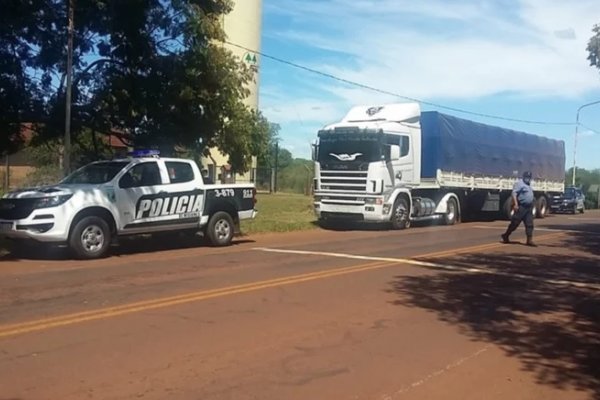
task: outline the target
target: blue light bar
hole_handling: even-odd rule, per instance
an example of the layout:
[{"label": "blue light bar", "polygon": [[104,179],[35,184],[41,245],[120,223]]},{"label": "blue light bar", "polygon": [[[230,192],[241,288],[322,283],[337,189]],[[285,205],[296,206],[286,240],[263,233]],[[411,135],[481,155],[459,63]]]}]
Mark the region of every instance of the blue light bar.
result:
[{"label": "blue light bar", "polygon": [[144,149],[142,150],[135,150],[128,153],[129,156],[134,157],[158,157],[160,154],[160,150]]}]

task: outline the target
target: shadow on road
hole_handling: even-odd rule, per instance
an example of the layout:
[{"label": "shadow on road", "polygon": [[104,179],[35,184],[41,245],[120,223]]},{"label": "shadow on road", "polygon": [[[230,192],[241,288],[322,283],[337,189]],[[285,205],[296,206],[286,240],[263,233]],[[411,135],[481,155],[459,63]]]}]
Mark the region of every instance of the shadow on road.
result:
[{"label": "shadow on road", "polygon": [[484,268],[504,273],[508,272],[534,276],[539,279],[520,279],[509,275],[477,274],[458,272],[442,273],[424,276],[400,277],[392,283],[392,290],[398,297],[394,304],[425,309],[437,314],[442,321],[458,325],[463,333],[476,339],[497,344],[510,356],[519,358],[525,370],[534,374],[540,384],[550,385],[557,388],[570,388],[591,391],[595,399],[600,399],[600,291],[596,288],[579,288],[552,283],[547,280],[565,280],[596,284],[600,284],[600,258],[594,256],[598,251],[598,238],[592,240],[583,233],[575,232],[570,235],[566,242],[589,252],[582,256],[567,256],[551,248],[542,255],[524,254],[473,254],[432,260],[439,263],[468,267]]},{"label": "shadow on road", "polygon": [[570,231],[568,237],[561,245],[561,247],[566,247],[587,252],[594,255],[600,255],[600,222],[598,223],[575,224],[559,225],[551,225],[545,226],[545,228]]},{"label": "shadow on road", "polygon": [[[167,234],[161,234],[149,235],[145,237],[133,236],[119,239],[119,244],[112,247],[108,257],[117,257],[136,254],[152,253],[173,250],[192,249],[202,247],[209,247],[203,237],[188,234],[171,233]],[[64,247],[44,245],[37,243],[29,243],[25,246],[20,248],[14,248],[5,255],[0,256],[0,261],[33,260],[66,260],[72,258],[70,252]],[[237,237],[232,241],[232,246],[248,243],[253,243],[253,240]],[[9,249],[11,245],[9,242]]]}]

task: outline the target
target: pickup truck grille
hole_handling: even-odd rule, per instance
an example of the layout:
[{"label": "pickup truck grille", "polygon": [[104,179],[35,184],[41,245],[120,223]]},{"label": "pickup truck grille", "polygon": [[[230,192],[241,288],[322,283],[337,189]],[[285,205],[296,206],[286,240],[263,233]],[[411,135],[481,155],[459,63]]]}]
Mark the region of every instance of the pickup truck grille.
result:
[{"label": "pickup truck grille", "polygon": [[319,191],[343,192],[364,193],[366,192],[367,178],[367,172],[357,171],[329,171],[325,170],[320,173],[321,182],[320,183]]},{"label": "pickup truck grille", "polygon": [[0,219],[9,220],[16,220],[26,218],[33,212],[36,199],[0,199]]}]

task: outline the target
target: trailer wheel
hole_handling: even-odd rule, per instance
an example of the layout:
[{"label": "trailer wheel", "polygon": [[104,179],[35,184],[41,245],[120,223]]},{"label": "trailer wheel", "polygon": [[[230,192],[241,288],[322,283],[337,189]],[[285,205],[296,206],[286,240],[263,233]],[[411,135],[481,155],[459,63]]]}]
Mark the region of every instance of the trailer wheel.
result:
[{"label": "trailer wheel", "polygon": [[404,197],[400,197],[395,201],[394,207],[392,211],[391,223],[393,229],[398,230],[406,229],[410,227],[410,213],[409,209],[408,202]]},{"label": "trailer wheel", "polygon": [[444,219],[445,225],[455,225],[458,220],[458,207],[456,199],[452,198],[450,198],[447,203],[447,211],[445,215],[444,214]]},{"label": "trailer wheel", "polygon": [[541,195],[537,200],[537,218],[545,218],[548,212],[547,204],[547,200],[545,196]]},{"label": "trailer wheel", "polygon": [[216,246],[226,246],[231,244],[234,234],[235,228],[233,220],[230,214],[223,211],[219,211],[212,215],[209,221],[206,232],[208,238],[211,245]]},{"label": "trailer wheel", "polygon": [[505,219],[509,220],[513,217],[514,211],[512,207],[513,201],[512,202],[512,197],[509,196],[506,200],[503,207],[503,214],[505,218]]}]

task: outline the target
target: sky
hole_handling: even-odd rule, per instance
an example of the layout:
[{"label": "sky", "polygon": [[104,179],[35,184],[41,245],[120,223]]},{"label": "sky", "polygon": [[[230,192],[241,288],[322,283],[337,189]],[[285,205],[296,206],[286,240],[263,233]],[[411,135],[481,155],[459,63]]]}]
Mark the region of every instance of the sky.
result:
[{"label": "sky", "polygon": [[[396,97],[345,83],[275,61],[264,56],[260,58],[259,107],[270,121],[280,124],[281,145],[297,157],[310,158],[310,141],[315,140],[317,129],[340,120],[353,105],[375,105],[407,101],[398,96],[405,96],[448,107],[507,118],[554,123],[570,123],[574,125],[531,124],[477,116],[421,104],[422,110],[434,110],[484,123],[537,134],[566,141],[566,168],[572,167],[576,113],[581,105],[600,100],[600,70],[590,66],[586,49],[594,24],[600,24],[600,0],[561,1],[557,0],[376,0],[263,0],[263,11],[261,49],[263,53],[347,80],[393,93]],[[581,109],[577,151],[577,167],[600,168],[600,104]]]}]

